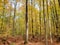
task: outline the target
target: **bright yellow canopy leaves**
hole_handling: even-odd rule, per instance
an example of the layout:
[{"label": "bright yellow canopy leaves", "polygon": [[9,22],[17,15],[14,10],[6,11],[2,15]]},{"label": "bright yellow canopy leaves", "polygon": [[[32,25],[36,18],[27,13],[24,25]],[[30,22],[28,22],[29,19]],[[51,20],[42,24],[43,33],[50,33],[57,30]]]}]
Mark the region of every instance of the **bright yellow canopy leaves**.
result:
[{"label": "bright yellow canopy leaves", "polygon": [[[0,0],[0,28],[2,30],[2,29],[5,30],[5,31],[3,35],[6,34],[5,36],[9,35],[11,33],[10,31],[12,31],[13,30],[13,20],[15,24],[14,25],[16,26],[14,27],[16,32],[17,31],[17,34],[18,34],[18,32],[21,33],[25,31],[25,28],[26,26],[25,25],[26,25],[25,15],[26,16],[26,0],[16,0],[17,1],[17,4],[16,7],[14,8],[15,4],[9,2],[9,0],[4,0],[2,1],[2,0]],[[54,30],[55,27],[55,25],[52,24],[53,21],[52,18],[51,18],[53,14],[50,14],[53,13],[53,11],[55,11],[55,7],[56,7],[57,14],[60,16],[60,8],[59,8],[58,0],[55,0],[55,6],[54,6],[54,0],[49,0],[48,3],[46,3],[46,0],[44,0],[44,12],[45,12],[45,14],[43,14],[43,0],[34,0],[34,1],[32,0],[33,2],[32,2],[32,5],[31,3],[30,0],[28,0],[28,29],[29,29],[29,34],[31,34],[32,33],[32,30],[34,31],[34,35],[37,29],[37,32],[39,32],[40,31],[40,27],[41,27],[42,32],[44,32],[44,17],[42,16],[46,15],[45,18],[46,19],[46,24],[47,25],[46,28],[47,28],[47,31],[49,31],[49,27],[48,26],[51,24],[52,24],[52,29],[51,30]],[[49,25],[48,25],[48,21],[49,21]],[[32,29],[32,26],[33,26],[33,29]],[[16,8],[16,10],[14,10]],[[9,34],[7,34],[8,32]],[[50,10],[53,10],[53,11]],[[40,3],[40,2],[42,2]],[[55,12],[54,13],[55,14]],[[14,15],[14,14],[16,14]],[[16,16],[14,17],[14,16]],[[1,28],[1,27],[3,27]],[[48,32],[48,33],[50,33]],[[53,7],[53,8],[52,8]],[[15,11],[15,12],[14,12]],[[48,17],[49,16],[49,17]],[[41,19],[41,20],[40,19]],[[60,20],[60,19],[59,20]],[[51,28],[51,27],[50,28]],[[23,31],[24,30],[24,31]],[[21,32],[22,31],[22,32]],[[53,31],[52,31],[53,32]]]}]

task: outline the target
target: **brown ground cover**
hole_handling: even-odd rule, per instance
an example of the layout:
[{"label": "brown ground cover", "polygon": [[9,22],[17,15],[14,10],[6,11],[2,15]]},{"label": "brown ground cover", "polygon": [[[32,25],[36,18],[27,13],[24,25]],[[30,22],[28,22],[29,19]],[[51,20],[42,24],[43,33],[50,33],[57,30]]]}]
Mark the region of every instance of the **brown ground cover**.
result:
[{"label": "brown ground cover", "polygon": [[[0,45],[24,45],[24,38],[23,40],[22,36],[17,36],[19,37],[12,37],[4,38],[0,38]],[[42,41],[38,40],[41,38],[34,37],[36,38],[31,38],[30,36],[28,43],[26,45],[40,45],[45,45],[45,41],[43,39]],[[49,39],[48,44],[49,45],[56,45],[60,45],[60,42],[53,41],[53,43],[51,44]],[[54,38],[54,40],[55,40],[55,39]]]}]

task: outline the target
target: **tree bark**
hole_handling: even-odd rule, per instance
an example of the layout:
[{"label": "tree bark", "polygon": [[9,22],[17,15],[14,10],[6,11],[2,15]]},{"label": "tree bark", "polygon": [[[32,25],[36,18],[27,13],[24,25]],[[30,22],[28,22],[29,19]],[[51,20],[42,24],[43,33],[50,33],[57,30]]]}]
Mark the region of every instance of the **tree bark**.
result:
[{"label": "tree bark", "polygon": [[26,23],[26,27],[25,36],[25,40],[24,44],[27,44],[28,42],[28,0],[26,0],[26,17],[25,15]]},{"label": "tree bark", "polygon": [[45,4],[44,0],[43,1],[43,12],[44,24],[45,36],[45,45],[48,45],[48,40],[47,35],[46,24],[46,17],[45,10],[44,6],[45,8],[44,2]]},{"label": "tree bark", "polygon": [[55,0],[53,0],[54,2],[55,14],[56,22],[55,20],[56,27],[56,31],[58,37],[58,32],[59,28],[58,24],[59,24],[58,16],[56,6]]},{"label": "tree bark", "polygon": [[16,29],[15,31],[16,27],[15,29],[15,23],[16,11],[17,1],[15,1],[14,6],[14,11],[13,22],[13,28],[12,35],[15,36],[15,35],[16,31],[15,33]]},{"label": "tree bark", "polygon": [[39,10],[39,15],[40,27],[40,42],[41,40],[41,0],[40,2],[39,5],[40,3],[39,7],[40,11]]}]

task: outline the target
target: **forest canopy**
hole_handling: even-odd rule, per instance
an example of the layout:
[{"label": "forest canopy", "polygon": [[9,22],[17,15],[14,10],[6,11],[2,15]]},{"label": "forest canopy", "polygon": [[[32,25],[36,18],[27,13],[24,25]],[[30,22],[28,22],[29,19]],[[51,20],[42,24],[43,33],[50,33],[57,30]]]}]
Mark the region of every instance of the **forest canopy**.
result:
[{"label": "forest canopy", "polygon": [[[44,2],[43,4],[43,0],[28,0],[28,6],[27,4],[28,8],[28,13],[27,11],[28,15],[28,28],[29,32],[28,30],[29,34],[32,34],[32,29],[33,31],[33,35],[35,35],[37,31],[38,34],[40,34],[42,32],[43,35],[45,31],[45,27],[48,32],[49,35],[49,33],[50,29],[53,34],[55,33],[56,35],[56,30],[59,34],[60,36],[60,27],[59,29],[60,25],[60,9],[59,4],[60,6],[60,0],[46,0],[48,1],[44,0]],[[11,35],[13,33],[16,35],[23,34],[21,35],[25,34],[26,26],[26,0],[0,0],[0,36],[3,35],[4,36]],[[40,31],[41,29],[41,32]]]}]

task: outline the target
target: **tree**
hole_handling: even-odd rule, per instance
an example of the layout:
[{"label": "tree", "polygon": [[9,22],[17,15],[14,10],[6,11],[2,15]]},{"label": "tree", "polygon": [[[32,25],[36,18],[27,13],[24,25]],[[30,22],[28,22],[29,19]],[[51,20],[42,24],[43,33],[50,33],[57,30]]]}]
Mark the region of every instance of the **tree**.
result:
[{"label": "tree", "polygon": [[44,24],[45,36],[45,45],[48,45],[48,40],[47,35],[46,24],[46,19],[45,8],[44,9],[45,5],[44,4],[45,4],[44,0],[43,0],[43,12]]},{"label": "tree", "polygon": [[55,21],[56,27],[56,32],[58,36],[58,32],[59,26],[58,28],[59,21],[57,11],[55,4],[56,6],[55,0],[52,1],[54,1],[54,5],[55,13],[56,23]]},{"label": "tree", "polygon": [[41,40],[41,0],[40,0],[39,7],[39,15],[40,27],[40,42]]},{"label": "tree", "polygon": [[26,21],[26,31],[25,34],[26,32],[25,37],[25,43],[24,41],[25,45],[28,41],[28,0],[26,0],[26,13],[25,17]]}]

